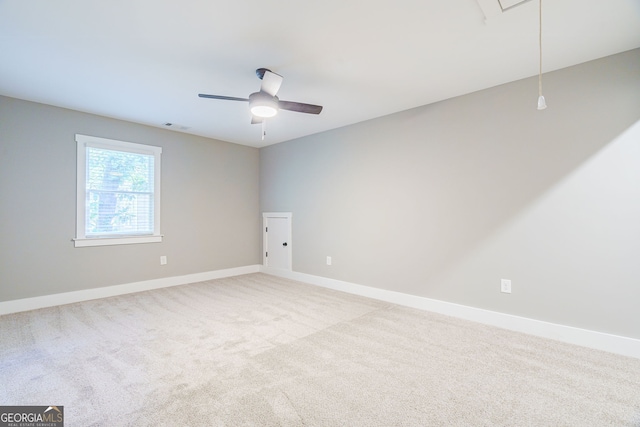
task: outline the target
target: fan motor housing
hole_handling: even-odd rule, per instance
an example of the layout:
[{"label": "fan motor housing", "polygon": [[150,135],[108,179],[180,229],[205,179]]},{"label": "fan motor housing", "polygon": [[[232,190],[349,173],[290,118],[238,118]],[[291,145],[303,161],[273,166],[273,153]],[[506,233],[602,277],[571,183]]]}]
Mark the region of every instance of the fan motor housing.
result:
[{"label": "fan motor housing", "polygon": [[271,72],[271,70],[264,68],[259,68],[257,69],[256,70],[256,74],[259,79],[262,80],[266,71]]}]

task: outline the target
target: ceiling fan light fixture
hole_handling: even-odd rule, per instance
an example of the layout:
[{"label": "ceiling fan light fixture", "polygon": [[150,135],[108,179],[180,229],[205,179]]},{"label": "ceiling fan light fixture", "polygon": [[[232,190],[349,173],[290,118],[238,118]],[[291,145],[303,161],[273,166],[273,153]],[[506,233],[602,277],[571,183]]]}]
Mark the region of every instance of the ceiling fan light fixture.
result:
[{"label": "ceiling fan light fixture", "polygon": [[251,108],[251,112],[254,116],[262,118],[268,118],[273,117],[277,114],[277,110],[275,107],[267,105],[253,105]]},{"label": "ceiling fan light fixture", "polygon": [[256,117],[263,118],[267,118],[274,117],[278,112],[278,107],[277,98],[259,92],[254,94],[250,95],[250,110],[252,114]]}]

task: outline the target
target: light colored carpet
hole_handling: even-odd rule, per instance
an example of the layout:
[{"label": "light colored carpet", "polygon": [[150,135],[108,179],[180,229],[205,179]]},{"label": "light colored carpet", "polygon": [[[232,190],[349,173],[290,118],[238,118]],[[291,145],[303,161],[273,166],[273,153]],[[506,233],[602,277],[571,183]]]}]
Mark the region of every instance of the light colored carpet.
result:
[{"label": "light colored carpet", "polygon": [[320,288],[262,274],[254,274],[3,316],[0,320],[0,405],[64,405],[67,426],[504,426],[640,426],[640,360],[574,346]]}]

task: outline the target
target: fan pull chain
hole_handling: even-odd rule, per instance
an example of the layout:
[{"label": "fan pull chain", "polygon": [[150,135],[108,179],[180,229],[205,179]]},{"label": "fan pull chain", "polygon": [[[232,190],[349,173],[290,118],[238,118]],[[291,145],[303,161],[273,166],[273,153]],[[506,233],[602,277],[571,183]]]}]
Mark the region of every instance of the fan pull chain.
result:
[{"label": "fan pull chain", "polygon": [[262,140],[264,140],[266,135],[266,119],[263,119],[262,122]]}]

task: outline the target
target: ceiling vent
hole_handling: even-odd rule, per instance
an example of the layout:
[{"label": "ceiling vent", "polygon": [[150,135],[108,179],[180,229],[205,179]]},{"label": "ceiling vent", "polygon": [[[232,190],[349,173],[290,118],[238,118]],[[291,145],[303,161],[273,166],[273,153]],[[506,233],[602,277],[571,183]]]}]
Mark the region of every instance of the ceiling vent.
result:
[{"label": "ceiling vent", "polygon": [[166,122],[162,124],[166,127],[169,127],[175,130],[187,130],[191,128],[189,127],[177,124],[170,122]]},{"label": "ceiling vent", "polygon": [[479,5],[482,10],[486,21],[497,16],[501,15],[506,12],[523,4],[530,2],[532,0],[477,0]]}]

